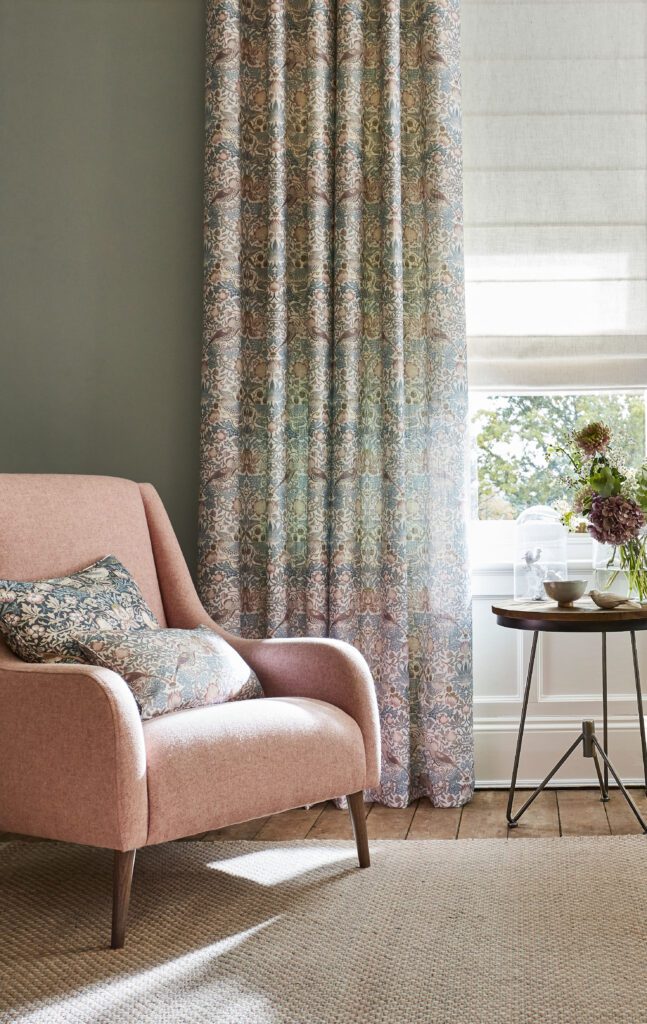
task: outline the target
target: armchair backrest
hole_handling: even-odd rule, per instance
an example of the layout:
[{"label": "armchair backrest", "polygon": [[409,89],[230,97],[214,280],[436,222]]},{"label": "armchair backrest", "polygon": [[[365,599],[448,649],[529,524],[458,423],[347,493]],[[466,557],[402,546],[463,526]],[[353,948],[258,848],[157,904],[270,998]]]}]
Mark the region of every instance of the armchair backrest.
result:
[{"label": "armchair backrest", "polygon": [[167,625],[142,489],[137,483],[124,479],[96,476],[33,474],[0,474],[0,578],[30,580],[60,576],[77,570],[108,554],[113,554],[129,569],[161,625]]}]

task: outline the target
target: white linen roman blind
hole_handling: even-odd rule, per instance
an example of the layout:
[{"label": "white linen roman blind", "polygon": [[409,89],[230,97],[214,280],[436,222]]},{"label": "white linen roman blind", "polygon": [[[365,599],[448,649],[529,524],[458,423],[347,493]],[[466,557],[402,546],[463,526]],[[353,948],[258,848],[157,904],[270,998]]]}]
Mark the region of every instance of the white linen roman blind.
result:
[{"label": "white linen roman blind", "polygon": [[466,300],[470,385],[495,390],[647,387],[647,0],[462,0]]}]

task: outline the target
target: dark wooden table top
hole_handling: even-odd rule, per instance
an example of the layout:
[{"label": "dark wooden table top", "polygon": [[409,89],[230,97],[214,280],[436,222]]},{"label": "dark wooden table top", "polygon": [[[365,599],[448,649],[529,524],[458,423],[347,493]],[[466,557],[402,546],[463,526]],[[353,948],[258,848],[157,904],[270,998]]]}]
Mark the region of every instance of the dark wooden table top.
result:
[{"label": "dark wooden table top", "polygon": [[637,630],[647,629],[647,604],[639,609],[622,609],[606,610],[598,608],[590,598],[581,598],[570,607],[560,608],[553,600],[538,601],[514,600],[492,605],[492,611],[496,616],[499,624],[513,628],[544,631],[583,632]]}]

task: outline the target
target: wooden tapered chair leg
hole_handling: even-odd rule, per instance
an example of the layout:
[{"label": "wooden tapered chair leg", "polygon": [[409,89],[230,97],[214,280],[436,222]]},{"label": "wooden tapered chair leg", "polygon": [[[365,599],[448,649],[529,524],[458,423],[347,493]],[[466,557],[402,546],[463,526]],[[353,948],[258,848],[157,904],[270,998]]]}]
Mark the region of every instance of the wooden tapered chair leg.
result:
[{"label": "wooden tapered chair leg", "polygon": [[113,866],[113,899],[111,949],[120,949],[124,947],[133,872],[136,850],[122,851],[115,850]]},{"label": "wooden tapered chair leg", "polygon": [[359,863],[360,868],[368,868],[370,865],[370,856],[366,824],[366,818],[363,792],[360,791],[347,796],[348,805],[356,843]]}]

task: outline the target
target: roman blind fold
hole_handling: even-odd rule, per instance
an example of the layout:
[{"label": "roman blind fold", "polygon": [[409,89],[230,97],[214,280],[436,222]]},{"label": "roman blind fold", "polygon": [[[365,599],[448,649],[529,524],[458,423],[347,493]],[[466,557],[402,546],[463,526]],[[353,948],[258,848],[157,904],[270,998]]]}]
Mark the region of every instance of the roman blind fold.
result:
[{"label": "roman blind fold", "polygon": [[495,390],[647,387],[647,0],[462,0],[466,304],[470,385]]}]

